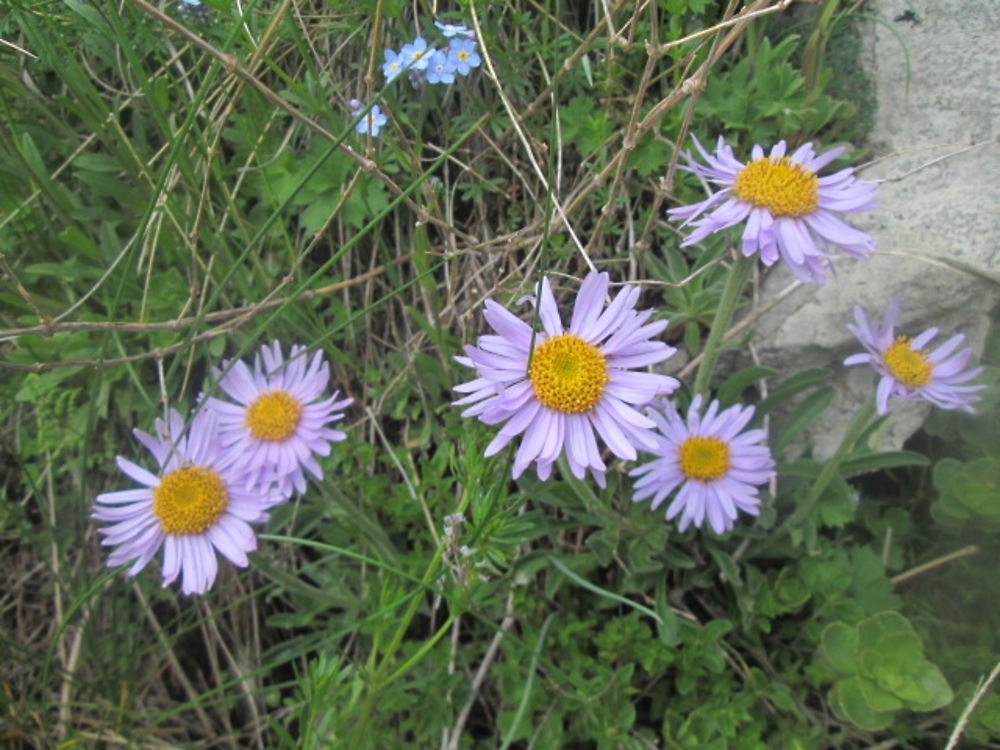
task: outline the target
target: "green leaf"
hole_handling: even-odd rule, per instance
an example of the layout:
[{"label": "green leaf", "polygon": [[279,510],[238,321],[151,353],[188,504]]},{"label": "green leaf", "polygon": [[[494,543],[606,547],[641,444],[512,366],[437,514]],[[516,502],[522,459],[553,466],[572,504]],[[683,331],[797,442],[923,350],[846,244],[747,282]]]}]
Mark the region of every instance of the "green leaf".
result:
[{"label": "green leaf", "polygon": [[806,369],[790,377],[774,388],[768,397],[762,400],[757,407],[757,414],[762,415],[770,413],[776,407],[788,401],[803,391],[826,382],[832,377],[832,371],[825,368]]},{"label": "green leaf", "polygon": [[797,611],[811,598],[811,592],[799,576],[796,569],[789,567],[783,567],[772,587],[772,595],[779,608],[779,613]]},{"label": "green leaf", "polygon": [[869,473],[886,469],[913,466],[927,466],[930,462],[928,458],[921,454],[909,451],[888,451],[849,458],[842,462],[840,470],[843,476],[848,477]]},{"label": "green leaf", "polygon": [[913,631],[901,631],[882,636],[879,640],[877,648],[880,662],[883,668],[891,668],[900,674],[909,674],[913,665],[923,661],[923,647],[919,636]]},{"label": "green leaf", "polygon": [[717,397],[723,407],[728,406],[738,401],[744,390],[758,381],[772,376],[778,372],[774,368],[762,366],[749,366],[739,370],[724,381],[717,390]]},{"label": "green leaf", "polygon": [[635,170],[642,177],[648,177],[653,174],[659,174],[669,161],[672,152],[667,145],[656,139],[655,134],[651,132],[644,135],[639,141],[629,158],[628,167]]},{"label": "green leaf", "polygon": [[661,576],[657,582],[655,593],[655,609],[660,618],[658,625],[658,637],[665,646],[672,647],[677,646],[680,642],[678,618],[669,605],[667,595],[666,576]]},{"label": "green leaf", "polygon": [[871,648],[878,649],[883,638],[899,635],[916,635],[910,623],[904,616],[894,611],[885,611],[864,620],[858,624],[859,644],[861,649]]},{"label": "green leaf", "polygon": [[339,201],[339,196],[332,192],[328,192],[315,196],[301,215],[302,226],[307,232],[314,233],[324,226],[332,211]]},{"label": "green leaf", "polygon": [[702,636],[708,642],[715,642],[731,631],[733,626],[731,621],[727,619],[716,619],[705,624],[702,630]]},{"label": "green leaf", "polygon": [[823,525],[838,528],[853,520],[857,512],[858,505],[856,491],[841,477],[835,476],[820,497],[818,504],[819,517]]},{"label": "green leaf", "polygon": [[940,495],[932,506],[931,511],[935,519],[947,526],[958,526],[968,522],[985,523],[988,531],[1000,524],[1000,461],[991,456],[967,462],[962,462],[949,458],[939,461],[933,470],[933,482]]},{"label": "green leaf", "polygon": [[700,353],[701,339],[700,326],[696,321],[691,320],[684,324],[684,344],[688,354],[693,357]]},{"label": "green leaf", "polygon": [[822,631],[820,648],[821,653],[833,668],[846,675],[854,675],[858,670],[858,637],[856,628],[843,622],[835,622],[830,624]]},{"label": "green leaf", "polygon": [[[862,608],[864,614],[880,612],[886,615],[899,615],[895,612],[886,612],[900,607],[900,598],[895,592],[893,584],[886,576],[881,556],[868,546],[852,548],[849,555],[850,567],[850,592],[857,605]],[[868,643],[862,639],[861,648],[870,647]]]},{"label": "green leaf", "polygon": [[918,711],[930,711],[935,710],[951,703],[954,697],[951,687],[937,666],[926,660],[921,660],[911,672],[908,680],[897,694],[906,702],[906,707]]},{"label": "green leaf", "polygon": [[68,262],[57,263],[53,262],[43,262],[26,265],[22,270],[24,274],[32,280],[38,277],[52,277],[71,282],[78,279],[96,278],[100,276],[100,269],[84,264]]},{"label": "green leaf", "polygon": [[867,705],[872,711],[877,712],[893,711],[903,707],[903,702],[891,692],[884,689],[875,681],[866,677],[858,675],[857,679],[863,697]]},{"label": "green leaf", "polygon": [[74,250],[84,255],[88,259],[92,261],[96,261],[102,256],[99,247],[86,235],[78,228],[74,226],[69,226],[58,235],[60,240],[64,242]]},{"label": "green leaf", "polygon": [[825,387],[809,395],[795,407],[778,436],[771,443],[772,451],[777,454],[783,453],[785,448],[816,418],[831,404],[837,392],[831,387]]},{"label": "green leaf", "polygon": [[736,563],[728,553],[717,545],[709,541],[706,544],[707,551],[719,567],[722,573],[734,589],[738,589],[742,588],[742,582],[739,569]]},{"label": "green leaf", "polygon": [[116,159],[106,154],[92,153],[84,153],[77,157],[73,162],[74,168],[78,168],[85,171],[105,173],[115,173],[123,171],[121,163]]},{"label": "green leaf", "polygon": [[861,729],[869,731],[876,731],[887,728],[891,724],[893,716],[893,712],[881,712],[873,710],[867,703],[858,677],[850,677],[837,683],[831,691],[829,695],[831,706],[838,717],[853,724]]}]

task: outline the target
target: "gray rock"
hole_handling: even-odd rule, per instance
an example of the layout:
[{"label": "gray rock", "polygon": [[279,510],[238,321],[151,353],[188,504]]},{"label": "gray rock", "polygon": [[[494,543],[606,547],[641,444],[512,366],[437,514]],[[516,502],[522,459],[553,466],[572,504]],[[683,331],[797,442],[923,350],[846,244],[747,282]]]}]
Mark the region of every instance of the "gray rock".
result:
[{"label": "gray rock", "polygon": [[[865,179],[881,181],[879,209],[849,220],[875,237],[879,248],[868,261],[855,261],[841,254],[833,277],[822,287],[805,285],[759,319],[754,337],[760,362],[790,373],[812,365],[834,368],[840,396],[806,438],[817,457],[826,457],[837,447],[848,421],[874,386],[875,374],[866,367],[842,368],[843,357],[862,349],[845,327],[853,319],[852,306],[861,305],[877,320],[894,294],[903,294],[903,309],[896,330],[912,336],[933,325],[942,329],[932,346],[955,331],[964,333],[978,355],[982,350],[991,315],[1000,300],[1000,289],[967,269],[978,269],[996,276],[1000,267],[1000,132],[997,115],[1000,101],[1000,3],[989,0],[875,0],[869,10],[884,22],[868,24],[867,43],[878,108],[870,139],[874,160],[858,172]],[[921,426],[931,407],[923,402],[894,402],[891,421],[881,438],[882,447],[896,449]],[[784,268],[778,268],[767,275],[759,299],[764,303],[794,280]],[[907,10],[914,11],[919,22],[902,20]],[[909,53],[910,78],[904,46]]]}]

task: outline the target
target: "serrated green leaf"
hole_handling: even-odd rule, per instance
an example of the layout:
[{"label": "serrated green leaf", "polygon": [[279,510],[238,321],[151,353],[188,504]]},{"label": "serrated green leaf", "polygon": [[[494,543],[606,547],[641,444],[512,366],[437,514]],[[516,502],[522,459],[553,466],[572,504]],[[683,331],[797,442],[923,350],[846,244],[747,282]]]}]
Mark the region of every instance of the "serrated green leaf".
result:
[{"label": "serrated green leaf", "polygon": [[818,509],[820,520],[823,525],[838,528],[853,520],[857,512],[857,496],[854,490],[843,478],[836,476],[825,489],[818,502]]}]

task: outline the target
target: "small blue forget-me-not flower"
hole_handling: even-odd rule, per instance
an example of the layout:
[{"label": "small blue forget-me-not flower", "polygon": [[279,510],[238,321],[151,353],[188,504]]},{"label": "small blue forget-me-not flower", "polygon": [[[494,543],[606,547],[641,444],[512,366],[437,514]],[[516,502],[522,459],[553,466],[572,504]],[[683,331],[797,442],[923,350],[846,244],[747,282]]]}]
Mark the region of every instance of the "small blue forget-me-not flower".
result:
[{"label": "small blue forget-me-not flower", "polygon": [[436,50],[430,57],[427,68],[424,72],[428,83],[435,84],[450,84],[454,82],[456,68],[450,57],[440,50]]},{"label": "small blue forget-me-not flower", "polygon": [[[363,134],[369,134],[373,137],[378,137],[380,130],[387,122],[387,117],[381,111],[379,105],[376,104],[356,123],[355,128],[356,132]],[[358,117],[362,112],[364,108],[360,101],[356,99],[352,99],[349,103],[352,113],[352,117]]]},{"label": "small blue forget-me-not flower", "polygon": [[435,26],[440,30],[443,35],[447,38],[458,36],[462,36],[470,38],[474,37],[474,33],[471,29],[459,24],[450,24],[434,21]]},{"label": "small blue forget-me-not flower", "polygon": [[481,63],[481,59],[476,50],[476,41],[464,38],[452,38],[449,42],[448,56],[450,61],[454,63],[456,72],[464,76],[470,73],[471,68],[479,67]]}]

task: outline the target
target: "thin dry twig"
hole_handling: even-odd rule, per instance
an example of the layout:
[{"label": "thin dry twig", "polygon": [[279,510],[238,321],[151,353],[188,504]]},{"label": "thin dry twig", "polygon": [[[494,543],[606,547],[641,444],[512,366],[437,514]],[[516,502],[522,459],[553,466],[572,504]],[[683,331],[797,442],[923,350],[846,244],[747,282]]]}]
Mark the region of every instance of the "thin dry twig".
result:
[{"label": "thin dry twig", "polygon": [[313,298],[363,283],[385,272],[387,265],[395,265],[409,260],[411,256],[405,255],[395,259],[391,264],[378,266],[351,279],[305,291],[293,297],[269,299],[247,306],[208,313],[202,316],[191,316],[168,321],[140,323],[122,321],[61,323],[50,326],[36,326],[0,331],[0,342],[26,335],[49,335],[53,333],[92,331],[127,333],[148,333],[156,331],[180,332],[195,325],[222,321],[224,324],[197,335],[186,341],[139,354],[101,360],[71,360],[43,363],[16,363],[0,361],[0,368],[33,372],[40,372],[61,367],[78,366],[101,366],[161,358],[194,343],[210,339],[229,332],[249,321],[260,312],[295,301],[307,301]]},{"label": "thin dry twig", "polygon": [[979,553],[979,548],[975,545],[969,545],[958,550],[939,557],[910,569],[889,579],[894,585],[903,582],[958,559]]},{"label": "thin dry twig", "polygon": [[[585,248],[574,230],[567,214],[554,190],[550,185],[535,155],[529,139],[522,126],[518,115],[500,83],[491,55],[485,44],[481,44],[481,50],[482,58],[485,63],[490,78],[496,87],[500,99],[510,118],[532,167],[541,183],[547,192],[555,210],[563,220],[565,227],[587,266],[592,270],[596,269]],[[470,5],[472,20],[478,37],[481,41],[483,37],[479,20],[474,3]],[[545,221],[550,221],[546,216]]]},{"label": "thin dry twig", "polygon": [[504,637],[514,624],[515,620],[513,613],[513,590],[508,594],[504,616],[497,631],[494,635],[470,684],[470,695],[460,711],[450,732],[445,750],[458,750],[461,737],[470,713],[479,697],[479,691],[495,660]]},{"label": "thin dry twig", "polygon": [[953,750],[962,734],[974,709],[982,699],[992,684],[1000,674],[1000,661],[985,679],[981,678],[973,695],[965,707],[960,715],[944,749],[945,750]]}]

